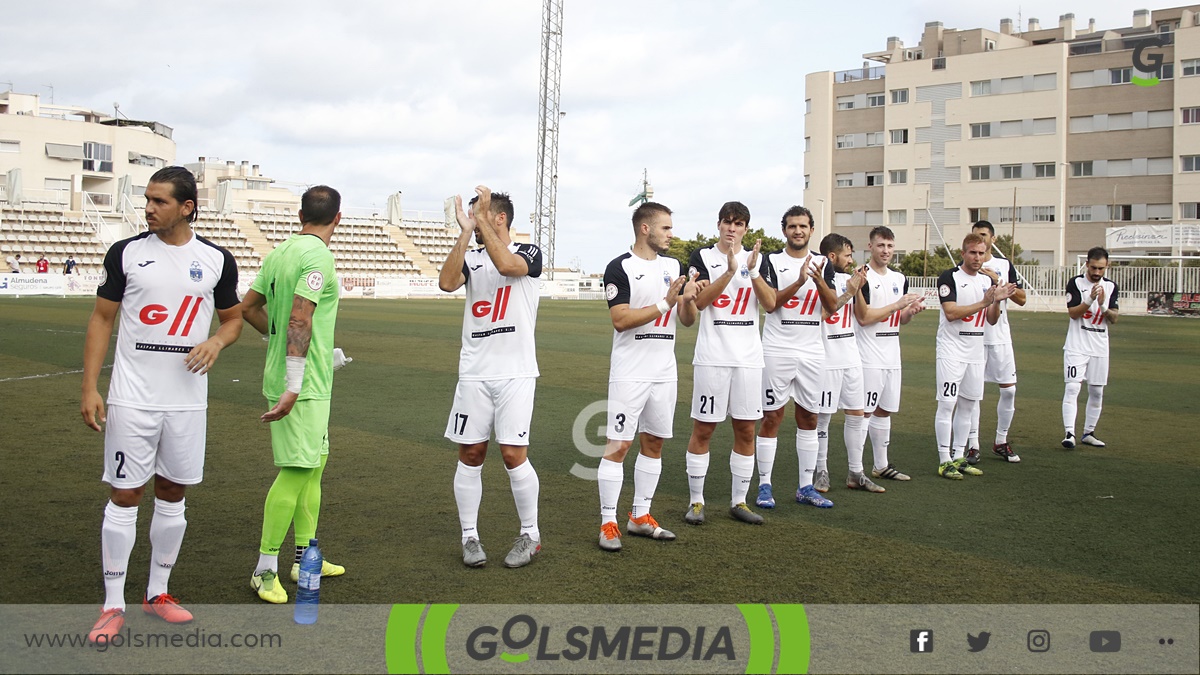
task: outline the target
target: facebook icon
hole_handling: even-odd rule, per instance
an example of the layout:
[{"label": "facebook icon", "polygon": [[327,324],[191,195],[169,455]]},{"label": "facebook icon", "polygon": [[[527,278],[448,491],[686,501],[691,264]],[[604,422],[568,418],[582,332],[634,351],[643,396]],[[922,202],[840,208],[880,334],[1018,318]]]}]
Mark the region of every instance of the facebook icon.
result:
[{"label": "facebook icon", "polygon": [[910,630],[910,651],[914,653],[928,653],[933,651],[933,632],[929,629],[923,629],[919,630]]}]

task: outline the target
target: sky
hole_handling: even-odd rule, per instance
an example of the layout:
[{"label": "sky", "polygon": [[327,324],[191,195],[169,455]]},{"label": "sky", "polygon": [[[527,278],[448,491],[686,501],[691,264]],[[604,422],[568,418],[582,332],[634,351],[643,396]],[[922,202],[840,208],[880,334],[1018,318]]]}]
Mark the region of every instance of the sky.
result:
[{"label": "sky", "polygon": [[[196,162],[199,156],[259,164],[264,175],[289,184],[328,184],[342,191],[344,206],[383,209],[389,194],[401,190],[404,210],[440,213],[446,196],[471,193],[477,183],[511,193],[516,209],[515,228],[529,232],[537,170],[542,2],[538,0],[477,1],[234,2],[174,3],[104,0],[87,3],[13,0],[0,23],[0,87],[54,97],[54,102],[110,112],[115,101],[124,115],[173,126],[178,163]],[[915,47],[926,21],[942,21],[946,28],[999,28],[1000,18],[1039,18],[1043,27],[1057,25],[1059,15],[1073,11],[1078,26],[1095,17],[1099,29],[1130,26],[1134,9],[1186,5],[1132,5],[1106,0],[1023,4],[921,0],[906,2],[809,3],[786,0],[689,0],[589,2],[566,0],[564,11],[555,265],[597,273],[632,242],[629,201],[639,192],[644,169],[659,201],[674,210],[675,236],[715,233],[717,209],[727,200],[743,201],[752,211],[751,225],[772,232],[786,207],[802,201],[804,78],[810,72],[861,67],[863,53],[883,50],[892,35]]]}]

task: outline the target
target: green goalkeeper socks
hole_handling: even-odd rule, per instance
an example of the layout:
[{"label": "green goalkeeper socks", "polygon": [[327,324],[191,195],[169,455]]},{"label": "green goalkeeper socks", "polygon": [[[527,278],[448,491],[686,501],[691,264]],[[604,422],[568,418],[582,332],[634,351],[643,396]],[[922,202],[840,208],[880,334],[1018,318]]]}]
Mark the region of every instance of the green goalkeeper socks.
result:
[{"label": "green goalkeeper socks", "polygon": [[[260,553],[267,555],[277,555],[294,517],[298,513],[297,506],[301,495],[314,473],[319,473],[320,469],[281,467],[277,476],[269,491],[265,501],[262,534],[260,542]],[[319,509],[320,488],[315,492]],[[312,522],[315,528],[315,517]]]}]

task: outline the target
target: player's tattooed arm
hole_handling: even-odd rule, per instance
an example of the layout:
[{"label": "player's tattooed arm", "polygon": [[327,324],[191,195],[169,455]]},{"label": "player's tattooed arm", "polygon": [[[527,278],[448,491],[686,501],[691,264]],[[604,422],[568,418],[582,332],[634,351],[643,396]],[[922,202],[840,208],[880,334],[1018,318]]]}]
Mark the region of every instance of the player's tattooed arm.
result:
[{"label": "player's tattooed arm", "polygon": [[815,259],[810,259],[806,265],[805,274],[812,279],[817,288],[818,293],[822,306],[823,314],[827,316],[837,311],[838,307],[839,309],[837,291],[827,283],[823,275],[823,266],[819,266],[815,264]]},{"label": "player's tattooed arm", "polygon": [[839,310],[852,299],[857,295],[866,279],[865,267],[860,267],[851,274],[850,278],[847,282],[847,291],[837,297],[834,309],[828,313],[831,314]]},{"label": "player's tattooed arm", "polygon": [[317,304],[306,298],[299,296],[294,296],[292,311],[289,320],[287,335],[287,356],[306,357],[309,349],[312,331],[312,318]]}]

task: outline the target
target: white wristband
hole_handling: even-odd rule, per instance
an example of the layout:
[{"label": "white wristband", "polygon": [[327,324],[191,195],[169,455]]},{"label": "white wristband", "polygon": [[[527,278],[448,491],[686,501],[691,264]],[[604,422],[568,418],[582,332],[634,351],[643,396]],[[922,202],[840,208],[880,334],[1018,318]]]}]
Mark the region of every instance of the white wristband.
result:
[{"label": "white wristband", "polygon": [[670,306],[668,302],[664,299],[656,303],[656,308],[661,316],[666,314],[670,310]]},{"label": "white wristband", "polygon": [[756,267],[749,270],[749,277],[752,279],[758,279],[761,275],[761,271]]},{"label": "white wristband", "polygon": [[292,356],[286,356],[286,390],[297,395],[301,392],[306,366],[306,357]]}]

